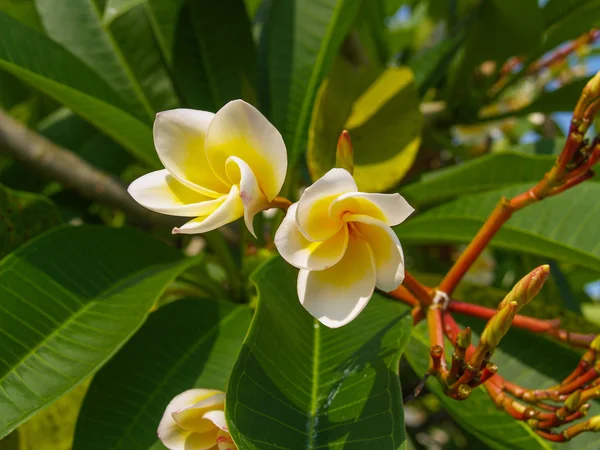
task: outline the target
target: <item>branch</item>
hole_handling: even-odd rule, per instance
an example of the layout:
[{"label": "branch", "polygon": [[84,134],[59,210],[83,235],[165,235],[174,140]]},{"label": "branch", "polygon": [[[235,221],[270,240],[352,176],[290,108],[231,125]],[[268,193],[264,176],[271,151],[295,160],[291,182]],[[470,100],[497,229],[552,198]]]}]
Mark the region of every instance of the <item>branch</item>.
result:
[{"label": "branch", "polygon": [[181,223],[181,219],[156,213],[142,207],[131,198],[126,189],[120,182],[109,175],[97,169],[72,152],[59,146],[35,132],[30,130],[0,109],[0,151],[10,156],[28,168],[46,178],[60,183],[66,188],[71,189],[84,197],[124,211],[137,223],[143,225],[170,227]]}]

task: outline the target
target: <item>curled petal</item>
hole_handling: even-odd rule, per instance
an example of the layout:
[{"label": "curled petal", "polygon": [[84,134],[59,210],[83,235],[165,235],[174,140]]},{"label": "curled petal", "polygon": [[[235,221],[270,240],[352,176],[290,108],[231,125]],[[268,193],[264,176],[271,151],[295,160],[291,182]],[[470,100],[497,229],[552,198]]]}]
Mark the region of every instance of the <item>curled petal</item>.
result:
[{"label": "curled petal", "polygon": [[[225,414],[223,410],[212,410],[204,414],[203,418],[211,421],[215,426],[224,431],[228,431],[227,422],[226,424]],[[224,403],[224,397],[223,400]]]},{"label": "curled petal", "polygon": [[177,410],[172,413],[173,418],[181,428],[198,433],[204,433],[214,428],[215,424],[213,420],[206,416],[212,412],[218,412],[224,410],[225,394],[221,392],[216,391],[216,393],[182,409]]},{"label": "curled petal", "polygon": [[214,426],[211,430],[203,433],[193,433],[189,434],[186,440],[184,450],[213,450],[217,442],[218,435],[220,430]]},{"label": "curled petal", "polygon": [[329,328],[337,328],[345,325],[357,317],[367,304],[373,294],[376,278],[373,254],[368,244],[364,240],[351,236],[347,251],[338,264],[326,270],[316,271],[300,270],[298,280],[298,294],[301,304],[306,308],[308,312]]},{"label": "curled petal", "polygon": [[190,431],[184,429],[177,423],[173,417],[173,413],[209,398],[222,392],[218,391],[205,389],[191,389],[180,394],[174,398],[167,407],[160,422],[158,429],[158,437],[169,450],[187,450],[186,443],[190,435]]},{"label": "curled petal", "polygon": [[187,217],[205,216],[211,214],[225,199],[225,195],[218,199],[208,197],[183,185],[166,170],[160,170],[145,175],[132,182],[128,189],[129,194],[141,205],[151,210],[164,214]]},{"label": "curled petal", "polygon": [[295,220],[298,203],[294,203],[288,210],[284,219],[276,233],[274,242],[281,256],[290,264],[301,269],[306,269],[319,271],[333,266],[339,262],[346,251],[348,245],[349,235],[348,226],[343,226],[333,237],[321,242],[310,242],[300,233]]},{"label": "curled petal", "polygon": [[243,216],[244,212],[244,207],[240,196],[240,192],[238,186],[232,186],[230,191],[226,198],[214,212],[207,216],[198,217],[177,228],[172,229],[174,234],[189,234],[204,233],[215,229],[232,222]]},{"label": "curled petal", "polygon": [[338,197],[331,205],[330,212],[331,217],[340,217],[346,213],[366,215],[381,221],[390,226],[394,226],[404,221],[414,210],[399,193],[389,194],[351,192]]},{"label": "curled petal", "polygon": [[206,143],[206,152],[209,163],[215,173],[223,182],[227,182],[226,162],[229,157],[234,156],[239,158],[246,162],[255,175],[259,185],[270,202],[280,191],[286,175],[287,165],[287,155],[285,145],[280,134],[276,129],[256,108],[241,100],[234,100],[227,104],[217,112],[209,127]]},{"label": "curled petal", "polygon": [[369,216],[359,215],[353,215],[348,218],[352,220],[359,231],[362,238],[366,240],[373,252],[376,269],[376,287],[386,292],[396,289],[404,281],[404,257],[402,248],[398,238],[392,229],[383,222]]},{"label": "curled petal", "polygon": [[159,158],[167,170],[178,180],[190,188],[210,197],[216,198],[229,191],[229,186],[221,181],[214,173],[208,163],[205,150],[205,141],[208,128],[215,115],[209,112],[186,109],[174,109],[157,114],[154,126],[154,141]]},{"label": "curled petal", "polygon": [[305,190],[298,203],[298,207],[296,213],[296,222],[301,233],[311,242],[318,242],[323,241],[333,236],[339,231],[343,224],[339,217],[331,218],[329,214],[329,210],[330,206],[335,199],[342,194],[358,190],[356,184],[350,173],[343,169],[336,168],[331,170]]},{"label": "curled petal", "polygon": [[253,220],[255,215],[259,212],[268,207],[269,201],[259,187],[257,180],[251,168],[240,158],[233,156],[227,159],[226,167],[228,178],[232,184],[238,184],[240,188],[240,195],[244,208],[244,218],[246,226],[253,236],[256,237],[253,226]]}]

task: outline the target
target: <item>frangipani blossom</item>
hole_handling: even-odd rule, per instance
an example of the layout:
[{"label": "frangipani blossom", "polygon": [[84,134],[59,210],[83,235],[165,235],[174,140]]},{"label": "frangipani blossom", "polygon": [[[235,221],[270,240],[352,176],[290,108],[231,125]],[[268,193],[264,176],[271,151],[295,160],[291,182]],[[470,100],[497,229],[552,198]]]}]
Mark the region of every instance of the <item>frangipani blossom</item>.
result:
[{"label": "frangipani blossom", "polygon": [[231,438],[226,424],[224,411],[225,393],[217,390],[199,389],[191,389],[175,397],[168,405],[158,427],[158,437],[169,450],[238,450]]},{"label": "frangipani blossom", "polygon": [[171,110],[157,114],[154,126],[154,141],[158,155],[165,168],[142,176],[130,185],[128,191],[137,202],[148,209],[164,214],[194,218],[180,227],[173,229],[174,233],[194,234],[210,231],[244,216],[246,225],[253,235],[253,218],[260,211],[266,208],[279,192],[284,182],[287,166],[287,157],[285,145],[280,134],[257,109],[242,100],[235,100],[227,104],[216,113],[186,109]]},{"label": "frangipani blossom", "polygon": [[414,210],[399,194],[379,194],[358,192],[357,186],[352,176],[345,169],[332,169],[304,192],[299,201],[290,207],[275,237],[275,245],[284,259],[300,270],[297,282],[297,291],[301,303],[307,311],[325,325],[331,328],[337,328],[350,322],[364,309],[376,287],[384,291],[390,291],[398,287],[404,279],[404,260],[402,248],[397,237],[391,228],[405,220]]}]

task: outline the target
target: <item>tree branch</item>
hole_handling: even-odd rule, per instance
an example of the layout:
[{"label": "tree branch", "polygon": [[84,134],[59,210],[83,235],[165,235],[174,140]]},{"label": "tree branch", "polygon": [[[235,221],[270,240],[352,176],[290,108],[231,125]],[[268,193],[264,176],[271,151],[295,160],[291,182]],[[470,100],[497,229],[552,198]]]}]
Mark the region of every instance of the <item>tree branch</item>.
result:
[{"label": "tree branch", "polygon": [[182,219],[153,212],[141,206],[131,198],[123,184],[109,175],[97,169],[72,152],[59,146],[35,132],[30,130],[0,109],[0,151],[9,155],[25,166],[46,178],[58,182],[68,189],[72,189],[84,197],[124,211],[135,222],[141,225],[150,226],[172,227],[177,224],[181,224]]}]

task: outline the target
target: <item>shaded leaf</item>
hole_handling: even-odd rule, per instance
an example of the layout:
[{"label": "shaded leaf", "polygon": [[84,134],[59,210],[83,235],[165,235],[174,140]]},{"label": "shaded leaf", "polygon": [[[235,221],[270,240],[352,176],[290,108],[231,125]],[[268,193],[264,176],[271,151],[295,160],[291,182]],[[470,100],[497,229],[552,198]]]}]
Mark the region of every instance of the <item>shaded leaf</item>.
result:
[{"label": "shaded leaf", "polygon": [[180,252],[148,236],[130,229],[112,229],[104,227],[83,226],[78,228],[64,227],[48,232],[12,253],[0,262],[0,318],[2,338],[0,342],[0,415],[0,437],[4,436],[38,410],[61,396],[93,373],[110,358],[115,351],[126,342],[145,319],[151,307],[166,286],[182,271],[197,260],[183,258]]},{"label": "shaded leaf", "polygon": [[269,83],[270,107],[270,119],[282,134],[287,147],[290,162],[293,166],[307,146],[308,130],[314,102],[319,86],[329,70],[340,46],[355,18],[361,2],[350,0],[289,0],[273,2],[267,26],[267,67]]},{"label": "shaded leaf", "polygon": [[43,196],[12,190],[0,184],[0,259],[5,256],[20,245],[39,234],[61,223],[59,211],[51,200]]},{"label": "shaded leaf", "polygon": [[70,108],[128,149],[131,153],[142,161],[153,166],[158,166],[158,158],[154,150],[151,128],[130,114],[129,107],[110,86],[87,66],[54,42],[42,35],[34,32],[17,21],[0,12],[0,67],[32,85]]},{"label": "shaded leaf", "polygon": [[[219,303],[209,300],[187,299],[173,302],[153,313],[141,329],[94,378],[78,420],[73,450],[101,449],[148,450],[156,441],[156,431],[165,408],[173,397],[192,387],[225,390],[228,378],[238,355],[251,318],[251,311],[247,306]],[[116,410],[120,411],[118,415],[111,414]]]},{"label": "shaded leaf", "polygon": [[356,320],[340,329],[328,329],[311,317],[298,302],[295,286],[297,272],[279,258],[264,265],[253,277],[259,291],[259,305],[239,359],[233,370],[227,392],[227,416],[231,432],[240,450],[255,449],[364,449],[367,441],[371,448],[396,450],[405,446],[405,439],[400,387],[397,373],[399,356],[408,338],[412,320],[408,308],[402,304],[376,296]]},{"label": "shaded leaf", "polygon": [[[591,270],[600,270],[600,243],[597,238],[597,212],[600,206],[597,200],[600,195],[600,184],[587,182],[556,196],[544,200],[515,213],[491,242],[492,246],[538,255],[564,262],[569,262],[586,267]],[[530,188],[530,183],[463,197],[435,208],[405,222],[395,230],[402,241],[417,243],[430,243],[469,242],[479,229],[502,196],[510,198]]]}]

